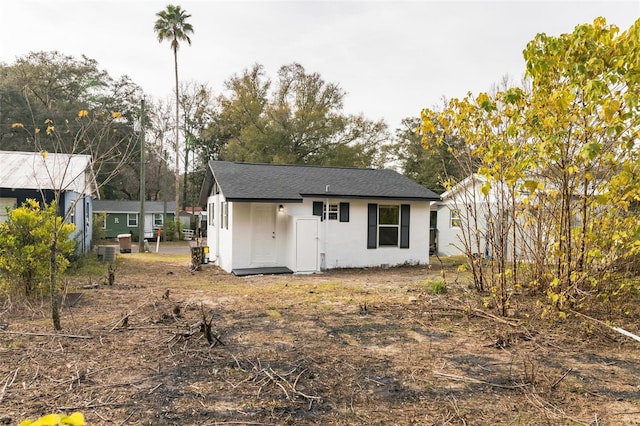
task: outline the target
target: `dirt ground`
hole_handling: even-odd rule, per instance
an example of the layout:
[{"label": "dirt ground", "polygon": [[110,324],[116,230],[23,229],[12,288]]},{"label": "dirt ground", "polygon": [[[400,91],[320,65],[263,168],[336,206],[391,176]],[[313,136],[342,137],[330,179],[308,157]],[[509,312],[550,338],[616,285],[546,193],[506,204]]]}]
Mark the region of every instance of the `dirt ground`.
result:
[{"label": "dirt ground", "polygon": [[[571,316],[564,320],[553,317],[542,318],[534,296],[516,295],[510,318],[499,317],[454,269],[447,272],[448,292],[432,295],[428,279],[438,279],[438,268],[412,267],[331,271],[323,274],[234,277],[209,264],[195,274],[188,271],[188,255],[135,254],[118,256],[115,285],[107,286],[105,276],[77,276],[66,279],[67,305],[62,312],[63,333],[53,334],[47,301],[26,303],[6,300],[0,307],[0,348],[0,424],[16,425],[22,420],[50,413],[81,411],[90,425],[302,425],[306,424],[339,425],[557,425],[570,424],[619,425],[640,424],[640,343],[586,317]],[[637,334],[640,330],[636,300],[627,302],[637,310],[625,315],[610,311],[604,319]],[[73,293],[83,294],[74,302]]]}]

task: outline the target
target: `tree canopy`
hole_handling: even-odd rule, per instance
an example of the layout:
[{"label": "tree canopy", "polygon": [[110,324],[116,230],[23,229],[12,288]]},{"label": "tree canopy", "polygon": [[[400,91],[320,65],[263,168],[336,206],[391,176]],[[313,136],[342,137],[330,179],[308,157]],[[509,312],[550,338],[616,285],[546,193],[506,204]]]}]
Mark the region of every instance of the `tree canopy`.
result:
[{"label": "tree canopy", "polygon": [[226,91],[219,99],[219,110],[213,117],[213,122],[203,133],[202,150],[220,159],[240,161],[275,163],[356,166],[380,165],[379,148],[389,137],[385,122],[375,122],[360,116],[349,115],[343,112],[343,101],[345,93],[337,84],[325,82],[318,73],[309,73],[299,64],[294,63],[280,68],[277,80],[273,81],[266,76],[262,65],[257,64],[230,78],[225,85]]},{"label": "tree canopy", "polygon": [[[36,151],[43,148],[52,152],[77,153],[92,153],[95,159],[104,157],[105,150],[116,156],[127,151],[127,147],[113,149],[109,142],[124,143],[135,137],[133,124],[139,114],[138,103],[142,93],[141,89],[126,76],[114,79],[106,71],[99,69],[97,61],[84,57],[78,59],[55,52],[33,52],[19,58],[12,64],[0,64],[0,150]],[[89,126],[82,127],[72,118],[77,117],[79,111],[102,112],[108,116],[115,111],[120,117],[110,130],[116,133],[99,135],[101,128]],[[66,129],[55,138],[43,138],[37,143],[31,135],[39,129],[45,129],[52,126]],[[100,168],[103,174],[98,179],[111,174],[114,164],[118,164],[118,159],[111,158]],[[123,193],[114,185],[108,184],[102,190],[111,197],[122,197]],[[85,142],[79,145],[77,138],[80,131]],[[127,173],[128,164],[124,164],[122,172]],[[22,127],[15,127],[13,123],[20,123]]]},{"label": "tree canopy", "polygon": [[573,32],[555,37],[540,33],[527,45],[524,54],[531,89],[511,87],[491,95],[484,93],[451,100],[443,111],[423,110],[421,131],[426,148],[441,145],[445,137],[453,136],[465,141],[463,150],[482,160],[475,171],[486,179],[482,189],[487,195],[492,188],[504,191],[511,216],[510,247],[517,247],[519,234],[541,229],[545,237],[540,243],[514,250],[513,259],[536,259],[536,267],[526,279],[515,274],[518,263],[501,265],[500,278],[509,277],[517,285],[524,281],[545,291],[555,307],[578,306],[581,300],[591,295],[610,296],[614,293],[610,285],[613,280],[623,287],[627,283],[614,274],[621,262],[640,253],[640,224],[637,206],[640,199],[640,164],[638,138],[640,130],[640,105],[638,101],[640,78],[640,19],[624,32],[599,17],[591,24],[578,25]]},{"label": "tree canopy", "polygon": [[393,143],[389,148],[393,156],[400,166],[404,175],[412,179],[418,183],[438,193],[443,193],[447,188],[446,182],[453,180],[459,180],[463,178],[466,170],[462,157],[454,157],[454,153],[464,144],[460,140],[450,137],[438,144],[431,145],[430,151],[425,149],[422,142],[422,137],[418,132],[421,122],[420,117],[404,118],[400,128],[396,129],[395,136]]}]

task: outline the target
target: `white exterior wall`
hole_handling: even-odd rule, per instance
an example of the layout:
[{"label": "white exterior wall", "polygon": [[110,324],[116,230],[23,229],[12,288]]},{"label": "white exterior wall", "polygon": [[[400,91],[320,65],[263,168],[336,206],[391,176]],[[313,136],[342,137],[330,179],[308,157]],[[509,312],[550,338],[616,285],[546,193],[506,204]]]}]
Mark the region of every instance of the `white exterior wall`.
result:
[{"label": "white exterior wall", "polygon": [[451,213],[455,208],[454,204],[450,201],[439,204],[437,212],[437,223],[438,245],[437,250],[439,256],[452,256],[464,254],[464,245],[462,241],[462,232],[460,228],[451,226]]},{"label": "white exterior wall", "polygon": [[[234,269],[267,266],[285,266],[296,272],[296,219],[318,219],[318,270],[353,267],[373,267],[383,265],[393,266],[406,263],[415,264],[428,264],[430,202],[420,202],[338,199],[306,199],[301,203],[228,203],[228,229],[221,229],[223,197],[223,194],[208,197],[208,208],[214,207],[213,221],[209,221],[207,231],[211,260],[216,262],[223,270],[230,272]],[[394,205],[407,204],[411,205],[410,214],[409,248],[389,247],[367,249],[367,211],[369,203]],[[272,209],[275,220],[273,262],[269,264],[256,262],[254,258],[255,231],[252,224],[256,208]],[[327,220],[319,221],[319,217],[312,215],[314,201],[321,201],[330,204],[349,203],[349,222],[341,222],[337,220]],[[279,205],[283,205],[283,211],[279,212]]]},{"label": "white exterior wall", "polygon": [[7,208],[12,209],[16,207],[17,203],[17,198],[0,198],[0,222],[5,222],[8,218],[7,212]]},{"label": "white exterior wall", "polygon": [[92,226],[91,226],[93,214],[92,209],[92,198],[75,192],[65,192],[63,200],[64,204],[63,208],[66,213],[77,199],[73,213],[73,222],[75,229],[70,238],[76,240],[77,248],[81,253],[86,253],[90,251],[92,246]]},{"label": "white exterior wall", "polygon": [[[460,255],[465,254],[465,245],[461,228],[451,226],[450,218],[452,210],[459,210],[462,225],[467,231],[467,244],[471,253],[486,256],[492,256],[489,240],[489,225],[487,221],[491,219],[495,221],[500,220],[500,213],[498,199],[500,189],[493,186],[487,195],[482,194],[481,188],[483,181],[474,178],[472,185],[470,180],[464,182],[450,192],[438,206],[438,255]],[[512,257],[511,249],[507,241],[506,253],[508,258]],[[520,234],[522,241],[531,237]],[[495,230],[501,223],[494,223]],[[520,219],[520,226],[524,228],[524,224]],[[511,222],[504,226],[514,226]]]},{"label": "white exterior wall", "polygon": [[232,256],[233,252],[233,241],[232,237],[233,223],[232,215],[233,209],[232,203],[228,203],[228,230],[223,225],[223,206],[226,199],[220,194],[216,194],[208,197],[207,204],[209,210],[212,206],[214,210],[213,217],[210,213],[208,217],[214,219],[207,222],[207,242],[210,252],[210,261],[215,263],[225,271],[230,272],[234,268]]},{"label": "white exterior wall", "polygon": [[[300,204],[284,204],[285,212],[288,216],[298,217],[311,215],[314,201],[321,201],[327,204],[338,204],[342,202],[349,202],[350,215],[349,222],[341,222],[337,220],[324,220],[320,222],[319,235],[319,247],[322,269],[329,269],[355,267],[373,267],[383,265],[393,266],[405,263],[418,264],[428,264],[430,202],[421,202],[339,199],[321,199],[306,199]],[[409,204],[411,208],[410,213],[410,237],[409,248],[403,249],[396,247],[381,247],[374,249],[367,249],[367,211],[369,203],[392,205]]]}]

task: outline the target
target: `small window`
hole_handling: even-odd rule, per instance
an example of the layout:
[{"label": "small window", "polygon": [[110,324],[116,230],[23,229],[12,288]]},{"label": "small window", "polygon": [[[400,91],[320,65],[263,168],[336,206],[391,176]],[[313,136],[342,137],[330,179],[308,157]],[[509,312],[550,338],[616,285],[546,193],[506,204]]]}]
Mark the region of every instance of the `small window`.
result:
[{"label": "small window", "polygon": [[138,214],[127,214],[127,221],[128,227],[137,227],[138,225]]},{"label": "small window", "polygon": [[210,226],[215,226],[215,221],[214,223],[215,215],[215,208],[216,204],[214,203],[209,203],[208,208],[208,216],[209,214],[208,221]]},{"label": "small window", "polygon": [[349,203],[345,202],[341,203],[339,203],[339,221],[342,222],[349,222]]},{"label": "small window", "polygon": [[437,211],[430,211],[430,229],[437,229]]},{"label": "small window", "polygon": [[451,217],[450,226],[452,228],[460,228],[461,223],[460,212],[460,211],[456,209],[451,209],[453,210],[450,210]]},{"label": "small window", "polygon": [[162,227],[163,225],[163,220],[164,218],[162,213],[154,213],[153,218],[153,223],[155,228]]},{"label": "small window", "polygon": [[223,202],[221,206],[222,213],[221,228],[228,229],[228,202]]},{"label": "small window", "polygon": [[328,207],[328,217],[327,214],[327,206],[328,205],[324,204],[324,218],[328,218],[328,220],[338,220],[338,205],[336,204],[329,204]]},{"label": "small window", "polygon": [[378,242],[379,246],[398,246],[399,236],[399,229],[400,225],[399,221],[400,217],[400,210],[398,205],[379,205],[378,230]]}]

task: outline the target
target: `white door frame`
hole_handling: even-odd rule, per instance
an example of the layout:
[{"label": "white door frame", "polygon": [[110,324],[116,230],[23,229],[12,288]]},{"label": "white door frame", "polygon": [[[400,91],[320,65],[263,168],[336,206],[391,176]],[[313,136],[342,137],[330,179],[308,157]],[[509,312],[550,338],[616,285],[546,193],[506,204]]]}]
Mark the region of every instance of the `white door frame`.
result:
[{"label": "white door frame", "polygon": [[251,205],[251,254],[250,263],[255,266],[260,266],[275,265],[277,258],[276,229],[276,205],[255,203]]},{"label": "white door frame", "polygon": [[[295,219],[295,254],[296,272],[315,272],[319,271],[319,240],[320,222],[319,217],[299,217]],[[305,226],[310,224],[314,226]]]}]

